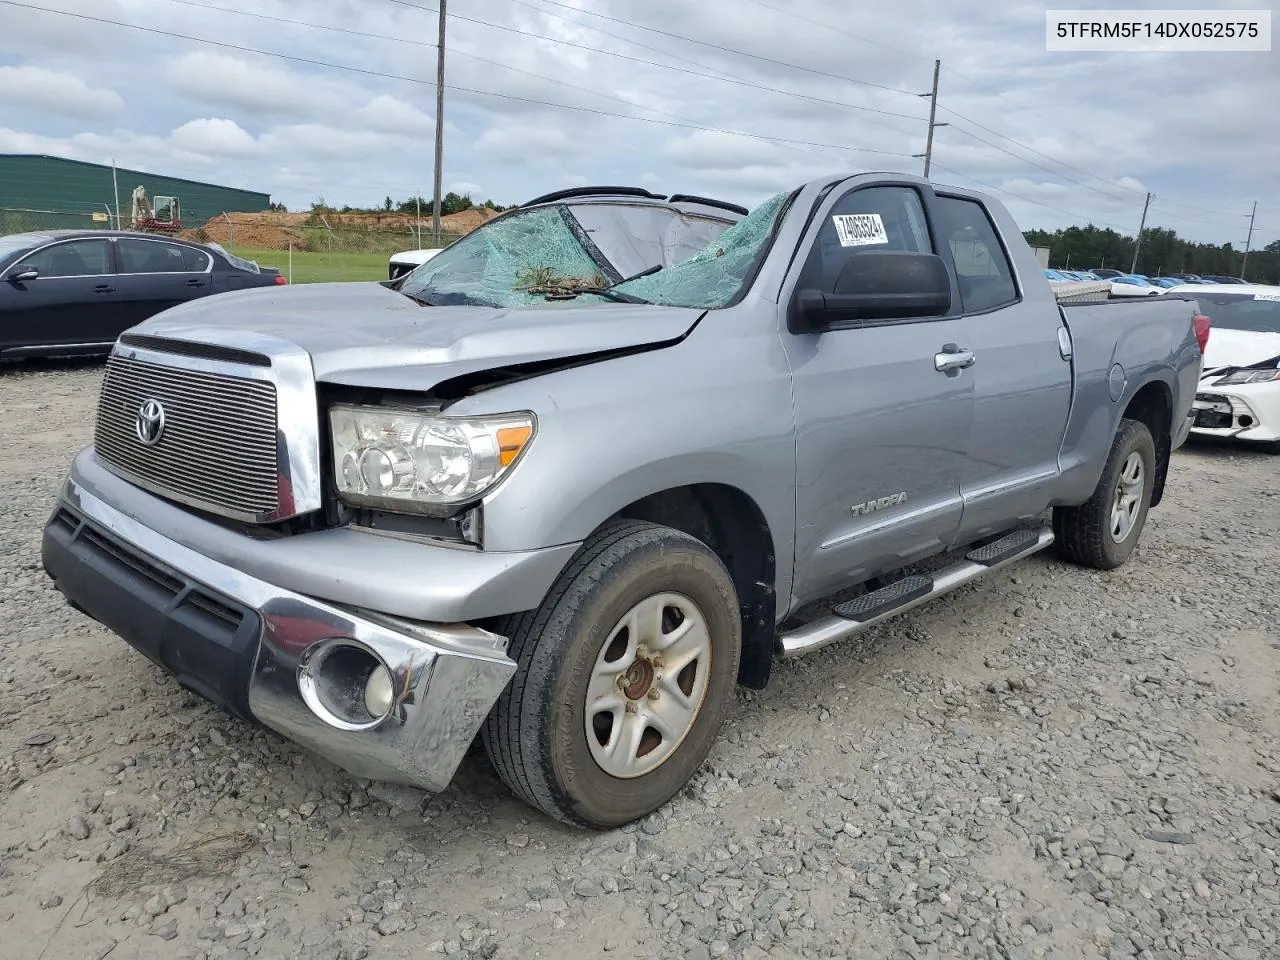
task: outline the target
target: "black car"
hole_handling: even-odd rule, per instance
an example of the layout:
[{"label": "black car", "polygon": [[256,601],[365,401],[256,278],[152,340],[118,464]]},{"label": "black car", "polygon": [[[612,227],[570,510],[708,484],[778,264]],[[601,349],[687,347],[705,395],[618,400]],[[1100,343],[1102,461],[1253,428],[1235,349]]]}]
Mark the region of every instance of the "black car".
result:
[{"label": "black car", "polygon": [[0,236],[0,357],[107,353],[121,332],[170,307],[189,300],[236,289],[286,284],[282,274],[234,256],[215,244],[201,244],[133,232],[103,231],[48,231]]}]

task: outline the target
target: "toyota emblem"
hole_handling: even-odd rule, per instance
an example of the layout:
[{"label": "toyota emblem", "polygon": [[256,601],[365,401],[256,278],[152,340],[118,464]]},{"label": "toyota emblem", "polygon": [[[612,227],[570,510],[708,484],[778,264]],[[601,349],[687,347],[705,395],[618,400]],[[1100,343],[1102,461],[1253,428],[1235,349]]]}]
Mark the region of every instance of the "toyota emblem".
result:
[{"label": "toyota emblem", "polygon": [[135,430],[137,437],[142,444],[148,446],[155,445],[162,437],[165,427],[165,412],[163,406],[156,399],[148,399],[142,403],[138,411],[135,426]]}]

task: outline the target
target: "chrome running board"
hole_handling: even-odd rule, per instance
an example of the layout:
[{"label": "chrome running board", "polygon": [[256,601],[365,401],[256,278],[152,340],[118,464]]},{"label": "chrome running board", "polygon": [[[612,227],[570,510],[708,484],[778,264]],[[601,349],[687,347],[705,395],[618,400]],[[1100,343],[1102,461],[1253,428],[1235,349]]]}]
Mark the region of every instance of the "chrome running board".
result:
[{"label": "chrome running board", "polygon": [[872,626],[965,585],[1007,565],[1019,561],[1048,547],[1055,541],[1051,528],[1038,530],[1018,530],[984,546],[970,550],[960,562],[930,574],[909,576],[833,608],[832,615],[778,635],[779,652],[786,658],[801,656],[847,638]]}]

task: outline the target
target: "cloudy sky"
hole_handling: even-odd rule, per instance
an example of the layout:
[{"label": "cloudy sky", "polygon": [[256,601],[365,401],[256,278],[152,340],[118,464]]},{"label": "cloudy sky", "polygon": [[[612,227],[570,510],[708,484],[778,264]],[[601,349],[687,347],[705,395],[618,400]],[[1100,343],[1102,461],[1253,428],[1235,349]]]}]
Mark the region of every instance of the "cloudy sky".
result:
[{"label": "cloudy sky", "polygon": [[[1280,53],[1072,54],[1045,52],[1044,5],[963,0],[857,4],[833,0],[451,0],[447,47],[445,187],[510,204],[567,184],[636,183],[661,191],[694,192],[752,204],[775,192],[832,171],[920,170],[928,103],[914,94],[929,89],[935,56],[943,60],[933,174],[937,181],[995,188],[1023,226],[1052,228],[1090,220],[1134,234],[1147,189],[1156,194],[1148,221],[1201,241],[1243,245],[1251,202],[1259,201],[1254,247],[1280,238],[1280,127],[1271,119],[1280,82]],[[433,0],[0,0],[0,152],[48,153],[256,189],[299,209],[322,196],[331,204],[365,205],[431,191],[437,30]],[[1229,8],[1267,7],[1267,0],[1233,0]]]}]

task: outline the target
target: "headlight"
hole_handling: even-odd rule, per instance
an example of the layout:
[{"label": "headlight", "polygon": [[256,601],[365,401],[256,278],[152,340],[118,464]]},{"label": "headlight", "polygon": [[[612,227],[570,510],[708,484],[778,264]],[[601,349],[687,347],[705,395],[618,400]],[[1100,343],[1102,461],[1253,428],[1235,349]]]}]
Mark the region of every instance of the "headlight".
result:
[{"label": "headlight", "polygon": [[1239,385],[1259,383],[1280,380],[1280,369],[1248,369],[1235,371],[1225,377],[1214,382],[1214,385]]},{"label": "headlight", "polygon": [[461,504],[476,499],[499,480],[515,462],[533,437],[535,422],[531,413],[472,418],[454,418],[412,411],[363,406],[333,406],[330,413],[336,486],[341,498],[354,504],[429,513],[433,507]]}]

